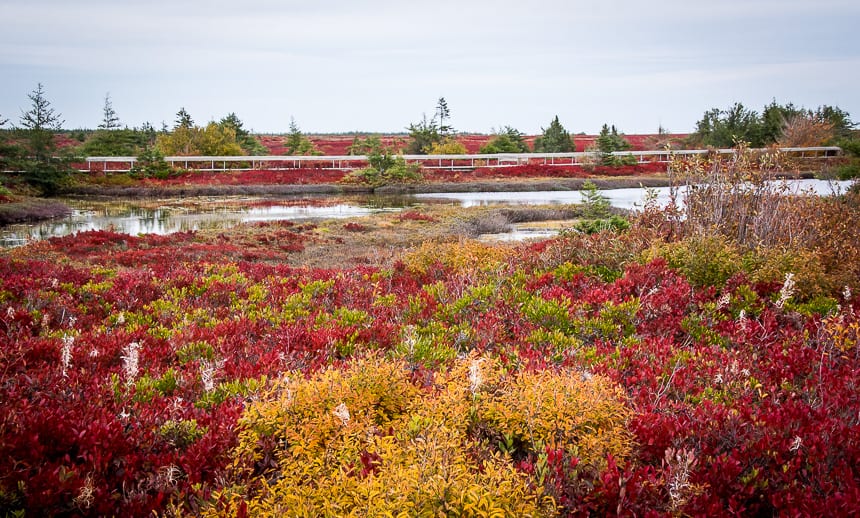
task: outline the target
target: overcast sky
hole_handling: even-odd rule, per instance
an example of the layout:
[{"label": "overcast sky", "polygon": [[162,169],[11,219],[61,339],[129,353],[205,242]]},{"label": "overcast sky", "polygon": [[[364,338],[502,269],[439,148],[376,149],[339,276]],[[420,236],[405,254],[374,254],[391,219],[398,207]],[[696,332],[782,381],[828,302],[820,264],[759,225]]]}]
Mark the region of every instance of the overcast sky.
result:
[{"label": "overcast sky", "polygon": [[298,0],[170,0],[0,0],[0,115],[15,123],[30,104],[27,95],[41,82],[53,107],[63,115],[66,128],[95,128],[101,121],[106,92],[123,125],[173,123],[177,111],[184,106],[199,125],[234,111],[248,128],[261,132],[284,132],[292,115],[304,132],[400,131],[426,114],[431,117],[438,97],[445,96],[451,112],[451,123],[458,131],[485,132],[507,125],[535,134],[557,114],[568,131],[595,133],[605,121],[628,133],[652,133],[660,126],[675,132],[690,132],[705,110],[738,102],[759,110],[773,99],[813,108],[823,104],[838,105],[860,122],[860,0],[598,0],[476,1]]}]

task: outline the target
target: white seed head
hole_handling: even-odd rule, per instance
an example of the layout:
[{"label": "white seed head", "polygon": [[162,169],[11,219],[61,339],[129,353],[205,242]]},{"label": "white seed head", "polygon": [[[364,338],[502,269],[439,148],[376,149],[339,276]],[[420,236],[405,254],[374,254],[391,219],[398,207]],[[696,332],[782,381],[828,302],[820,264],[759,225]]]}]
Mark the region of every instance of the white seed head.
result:
[{"label": "white seed head", "polygon": [[217,361],[203,360],[200,365],[201,380],[206,392],[212,392],[215,388],[215,380],[218,372],[223,365],[223,360]]},{"label": "white seed head", "polygon": [[782,287],[780,291],[779,297],[776,303],[776,307],[781,309],[788,300],[793,296],[795,287],[794,274],[790,272],[786,273],[784,282]]},{"label": "white seed head", "polygon": [[67,377],[67,370],[70,366],[71,361],[72,357],[72,348],[75,339],[73,335],[66,335],[62,337],[61,357],[62,375],[63,377]]},{"label": "white seed head", "polygon": [[790,451],[794,452],[800,449],[802,445],[802,440],[800,436],[795,436],[790,447]]},{"label": "white seed head", "polygon": [[342,426],[346,426],[349,421],[351,417],[348,409],[344,402],[339,403],[333,410],[333,414],[340,420]]},{"label": "white seed head", "polygon": [[478,391],[483,382],[482,374],[480,367],[481,359],[476,359],[471,362],[469,367],[469,371],[470,391],[474,394]]},{"label": "white seed head", "polygon": [[123,369],[125,376],[127,385],[133,384],[138,374],[139,366],[139,356],[140,344],[137,342],[132,342],[123,349],[124,354],[120,357],[123,359]]}]

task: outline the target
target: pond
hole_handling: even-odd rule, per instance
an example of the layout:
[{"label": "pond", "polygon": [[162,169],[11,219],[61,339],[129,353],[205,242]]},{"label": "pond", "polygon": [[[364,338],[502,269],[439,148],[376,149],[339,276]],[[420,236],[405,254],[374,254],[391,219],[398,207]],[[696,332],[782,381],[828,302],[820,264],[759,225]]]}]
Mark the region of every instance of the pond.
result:
[{"label": "pond", "polygon": [[[83,231],[108,229],[133,235],[149,233],[164,234],[180,231],[228,228],[242,223],[259,221],[324,219],[357,217],[385,211],[395,211],[424,204],[438,203],[455,204],[465,207],[496,204],[530,205],[573,204],[582,202],[580,191],[525,191],[511,192],[431,193],[390,197],[377,196],[297,198],[246,197],[226,196],[222,197],[125,200],[60,199],[74,211],[69,216],[41,222],[0,227],[0,247],[20,246],[28,241],[61,236]],[[669,188],[627,188],[600,191],[613,206],[624,209],[635,209],[644,203],[647,191],[652,191],[657,197],[657,203],[666,203],[669,196]],[[793,189],[811,189],[820,194],[830,194],[836,189],[846,189],[851,182],[829,182],[817,180],[800,180],[791,182]],[[516,232],[503,238],[510,239],[552,236],[552,231],[539,230],[532,232]]]},{"label": "pond", "polygon": [[[566,191],[502,192],[429,193],[415,195],[416,198],[423,200],[447,200],[465,207],[499,204],[581,204],[582,198],[580,191]],[[645,202],[648,191],[656,195],[656,202],[661,205],[668,203],[670,195],[670,187],[644,188],[603,189],[600,193],[608,199],[613,207],[630,210],[640,209]],[[809,179],[786,181],[792,192],[797,192],[811,190],[821,196],[845,191],[850,185],[850,181],[830,181]]]},{"label": "pond", "polygon": [[145,234],[166,234],[181,231],[228,228],[246,222],[346,218],[363,216],[382,211],[399,210],[395,201],[382,204],[377,200],[342,200],[335,202],[324,199],[305,198],[299,199],[292,198],[236,197],[225,196],[198,198],[168,198],[156,200],[101,200],[65,198],[60,200],[72,209],[72,213],[65,217],[32,223],[17,224],[0,227],[0,246],[6,247],[22,245],[28,241],[62,236],[82,231],[110,229],[114,231],[132,235]]}]

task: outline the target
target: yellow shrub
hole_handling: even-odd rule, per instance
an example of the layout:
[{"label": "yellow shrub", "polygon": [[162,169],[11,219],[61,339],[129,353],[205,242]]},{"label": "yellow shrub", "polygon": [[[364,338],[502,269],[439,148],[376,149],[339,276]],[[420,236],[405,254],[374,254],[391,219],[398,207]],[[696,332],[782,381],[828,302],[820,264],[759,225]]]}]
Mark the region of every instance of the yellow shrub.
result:
[{"label": "yellow shrub", "polygon": [[767,282],[782,283],[788,273],[792,273],[795,284],[795,290],[794,300],[806,300],[832,291],[832,287],[822,264],[817,256],[812,251],[801,249],[783,249],[775,248],[760,248],[744,256],[744,265],[752,282]]},{"label": "yellow shrub", "polygon": [[629,413],[622,401],[622,392],[597,376],[583,381],[579,373],[523,372],[506,385],[505,389],[492,394],[481,410],[481,421],[512,443],[521,443],[524,448],[539,453],[547,447],[563,449],[580,459],[582,463],[602,466],[608,453],[617,458],[626,458],[630,452],[632,437],[625,427]]},{"label": "yellow shrub", "polygon": [[438,263],[459,273],[464,273],[476,271],[489,272],[497,269],[507,264],[509,258],[512,254],[512,250],[509,246],[484,244],[473,240],[462,240],[454,243],[424,242],[419,247],[408,252],[403,259],[404,263],[410,271],[421,274],[426,273],[433,265]]},{"label": "yellow shrub", "polygon": [[465,145],[453,138],[448,138],[442,141],[432,144],[432,145],[426,154],[433,155],[459,155],[468,154]]},{"label": "yellow shrub", "polygon": [[[249,407],[241,421],[240,444],[235,453],[236,485],[215,495],[207,516],[233,513],[241,499],[246,501],[250,516],[553,516],[557,511],[554,501],[531,476],[514,468],[509,452],[499,446],[498,437],[511,434],[533,453],[542,453],[541,445],[557,447],[578,455],[585,462],[601,465],[607,453],[623,459],[630,451],[630,436],[624,429],[627,414],[618,392],[600,377],[581,382],[579,375],[552,372],[508,374],[497,361],[473,357],[455,362],[451,370],[434,375],[429,389],[420,390],[411,383],[406,363],[375,358],[357,360],[340,370],[332,368],[308,380],[288,380],[272,398]],[[265,456],[276,460],[269,470],[258,468]]]}]

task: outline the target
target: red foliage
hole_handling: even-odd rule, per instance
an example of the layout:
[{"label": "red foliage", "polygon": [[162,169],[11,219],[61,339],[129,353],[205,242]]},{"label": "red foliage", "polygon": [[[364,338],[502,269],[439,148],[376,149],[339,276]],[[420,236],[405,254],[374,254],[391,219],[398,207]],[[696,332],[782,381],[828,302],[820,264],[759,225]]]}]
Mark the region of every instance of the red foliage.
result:
[{"label": "red foliage", "polygon": [[368,230],[367,226],[359,224],[359,223],[349,222],[342,226],[346,230],[352,232],[363,232]]},{"label": "red foliage", "polygon": [[[314,145],[316,149],[326,155],[343,156],[347,155],[349,147],[353,144],[354,136],[350,135],[309,135],[308,137]],[[632,150],[644,150],[655,149],[654,145],[662,139],[682,140],[688,136],[684,134],[675,134],[663,136],[648,134],[634,134],[624,136],[630,142]],[[455,140],[464,145],[468,154],[477,154],[494,136],[485,134],[458,134]],[[259,136],[262,145],[266,147],[272,155],[286,155],[286,136]],[[383,145],[396,150],[402,150],[405,146],[409,139],[408,135],[389,135],[380,137]],[[594,145],[598,135],[574,135],[576,150],[581,152]],[[524,136],[525,143],[532,149],[537,135]]]},{"label": "red foliage", "polygon": [[[432,321],[445,344],[498,356],[509,369],[567,369],[577,375],[602,374],[625,390],[633,414],[628,426],[636,441],[631,455],[622,462],[607,458],[606,469],[583,465],[569,451],[547,450],[544,459],[522,453],[516,459],[518,468],[533,475],[539,462],[545,462],[544,486],[568,514],[703,515],[849,515],[860,511],[860,361],[855,337],[837,343],[832,329],[857,329],[859,303],[846,304],[832,316],[805,315],[774,306],[772,287],[749,288],[741,275],[724,285],[699,291],[662,261],[629,265],[619,279],[609,282],[589,273],[588,264],[576,271],[516,269],[515,279],[496,283],[489,300],[468,299],[473,287],[486,287],[486,277],[448,270],[440,264],[423,276],[412,275],[402,263],[387,271],[364,268],[330,271],[291,268],[277,262],[282,247],[302,243],[301,225],[265,223],[248,227],[244,237],[204,242],[193,233],[135,237],[109,232],[88,232],[35,245],[26,259],[0,255],[0,401],[0,506],[5,510],[26,509],[36,515],[142,515],[166,513],[169,505],[180,505],[193,514],[224,479],[246,395],[218,384],[277,378],[293,368],[309,373],[369,351],[385,354],[399,346],[405,326],[425,326]],[[577,340],[564,349],[534,336],[543,328]],[[127,360],[131,343],[139,344],[138,371],[128,384]],[[374,471],[376,458],[367,454],[356,467],[366,476]],[[431,377],[425,365],[415,364],[414,380],[424,386]],[[541,314],[532,300],[551,301],[558,311]],[[742,317],[733,303],[752,309]],[[35,259],[36,252],[50,254],[51,260]],[[547,245],[523,247],[535,254]]]},{"label": "red foliage", "polygon": [[143,185],[164,186],[197,185],[270,185],[315,184],[336,183],[341,181],[346,175],[346,171],[318,168],[300,168],[296,169],[264,170],[253,170],[229,172],[218,172],[196,171],[184,172],[164,180],[151,178],[143,180]]},{"label": "red foliage", "polygon": [[401,212],[398,216],[399,221],[423,221],[434,222],[438,219],[431,215],[421,213],[413,210]]}]

